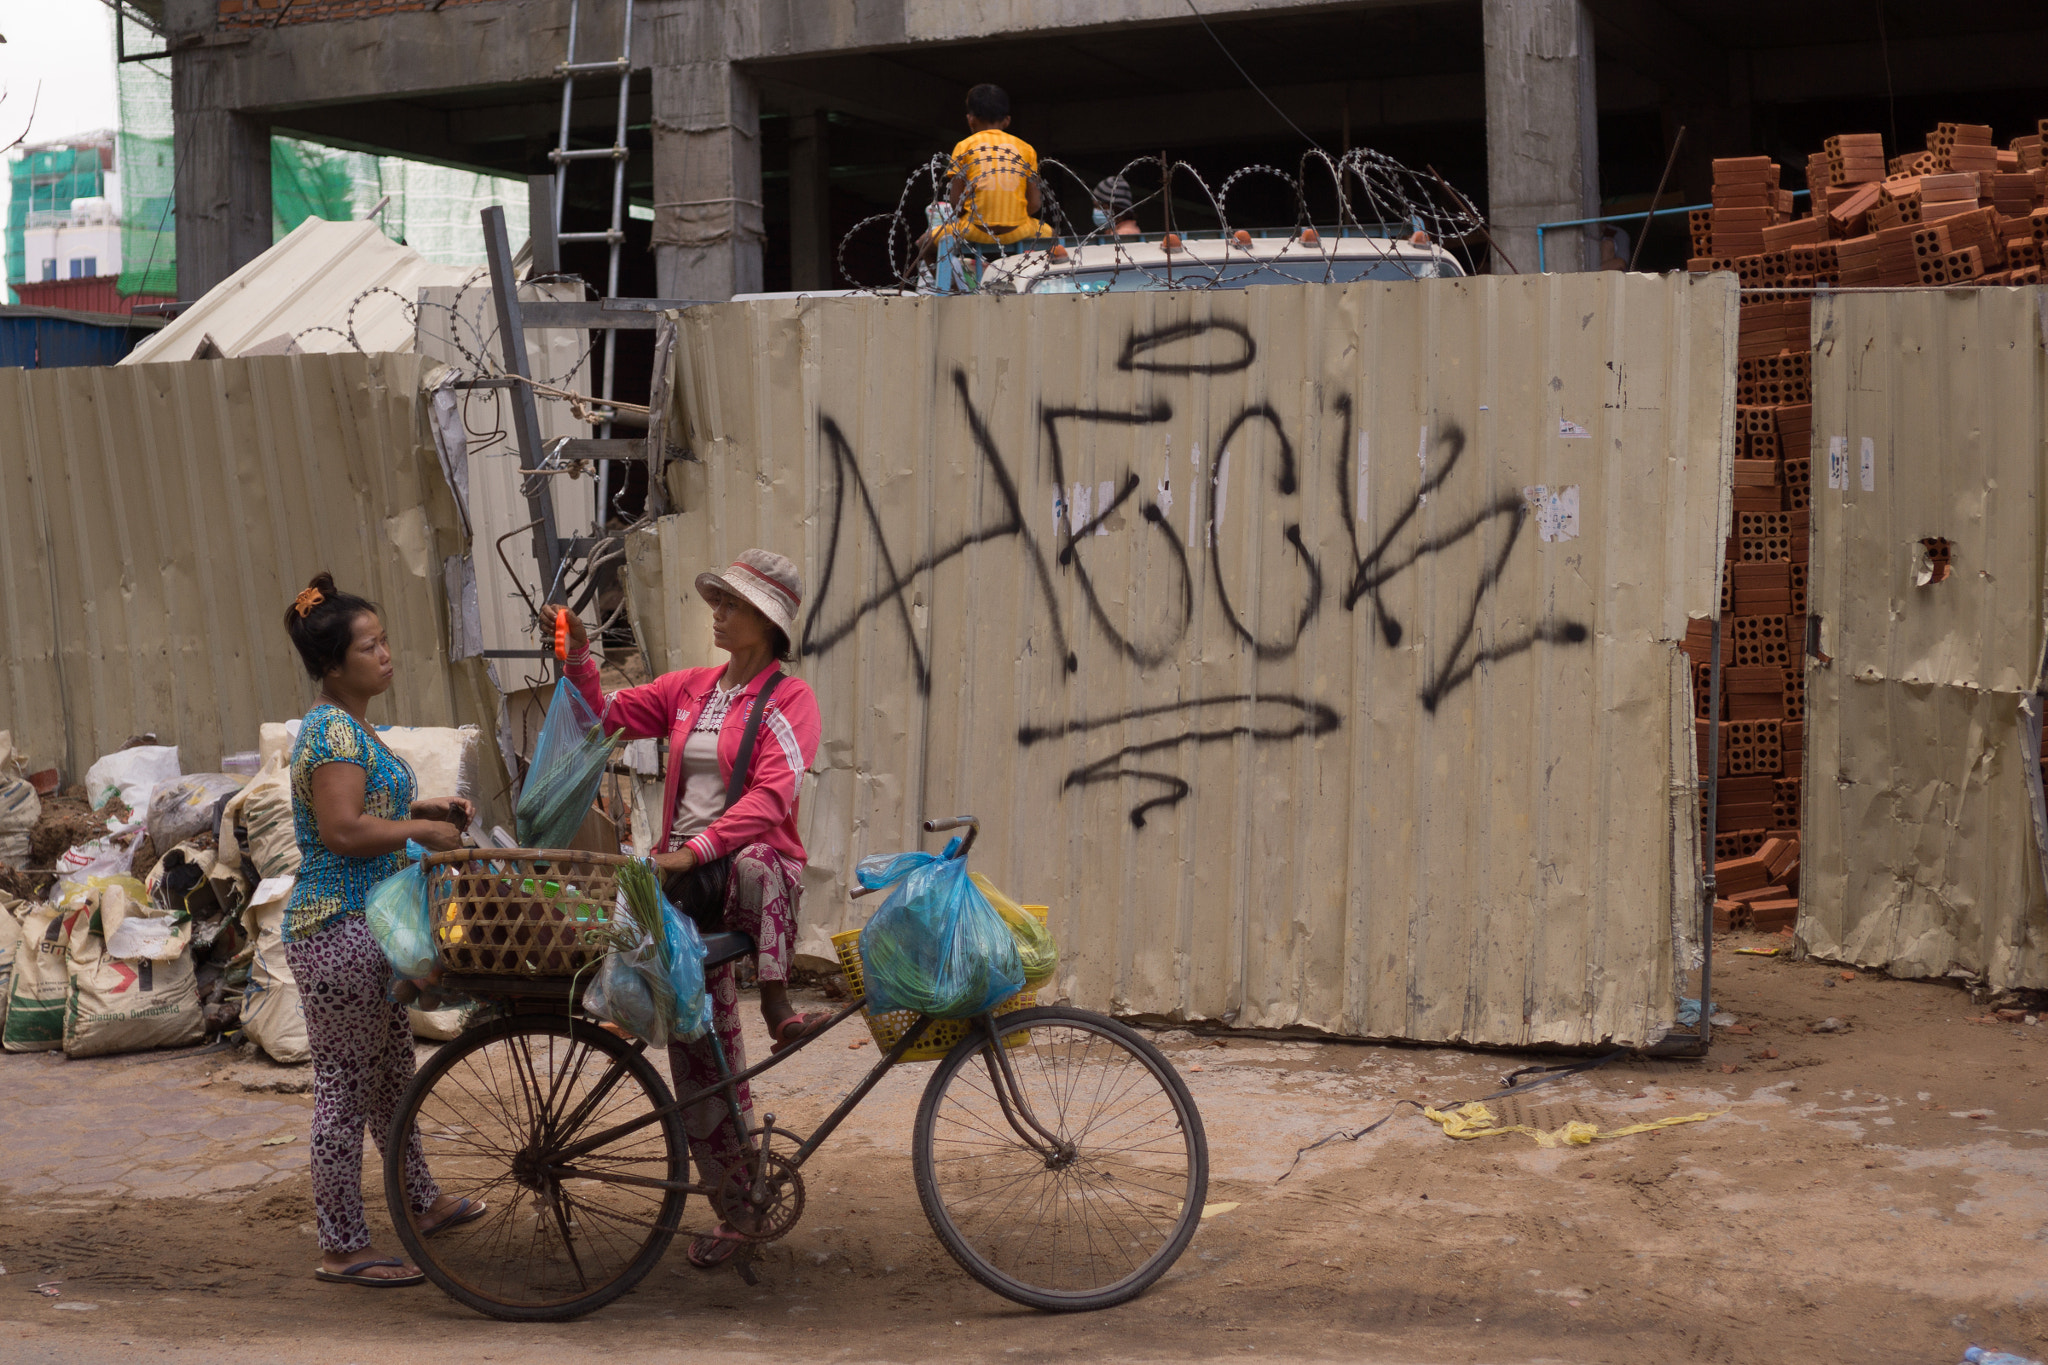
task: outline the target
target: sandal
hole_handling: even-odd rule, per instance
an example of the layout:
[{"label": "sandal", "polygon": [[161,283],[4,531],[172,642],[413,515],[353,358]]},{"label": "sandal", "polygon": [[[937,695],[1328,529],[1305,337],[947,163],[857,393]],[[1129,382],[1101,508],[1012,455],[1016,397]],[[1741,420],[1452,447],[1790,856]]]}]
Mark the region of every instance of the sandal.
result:
[{"label": "sandal", "polygon": [[742,1236],[721,1223],[713,1233],[696,1235],[692,1240],[687,1258],[690,1264],[700,1269],[709,1270],[715,1268],[731,1258],[746,1242]]},{"label": "sandal", "polygon": [[430,1225],[420,1228],[421,1237],[431,1237],[457,1226],[481,1219],[488,1211],[488,1204],[480,1200],[473,1201],[466,1197],[459,1199],[457,1208],[445,1217]]},{"label": "sandal", "polygon": [[372,1276],[362,1273],[372,1268],[401,1267],[406,1263],[396,1258],[379,1258],[357,1262],[338,1272],[330,1271],[323,1266],[315,1268],[315,1280],[377,1288],[406,1287],[423,1284],[426,1279],[424,1273],[416,1271],[411,1275],[394,1277]]},{"label": "sandal", "polygon": [[808,1014],[793,1014],[771,1029],[771,1055],[777,1055],[786,1049],[814,1035],[832,1022],[833,1015],[822,1013]]}]

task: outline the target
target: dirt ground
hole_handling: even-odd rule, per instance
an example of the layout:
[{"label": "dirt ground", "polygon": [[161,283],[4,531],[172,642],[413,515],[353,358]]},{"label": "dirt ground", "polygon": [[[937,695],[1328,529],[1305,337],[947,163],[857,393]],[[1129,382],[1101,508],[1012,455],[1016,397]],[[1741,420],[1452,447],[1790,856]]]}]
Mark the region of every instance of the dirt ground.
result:
[{"label": "dirt ground", "polygon": [[[1721,1030],[1709,1061],[1625,1059],[1521,1096],[1516,1116],[1550,1129],[1575,1116],[1606,1127],[1708,1111],[1714,1118],[1582,1147],[1543,1148],[1520,1134],[1454,1142],[1410,1107],[1367,1138],[1322,1147],[1280,1182],[1295,1149],[1339,1127],[1355,1130],[1409,1097],[1445,1106],[1497,1090],[1503,1072],[1543,1059],[1432,1048],[1157,1035],[1187,1076],[1210,1132],[1213,1212],[1176,1270],[1133,1305],[1057,1320],[1011,1306],[976,1286],[949,1261],[923,1222],[906,1158],[911,1115],[928,1066],[896,1072],[809,1169],[805,1222],[762,1256],[759,1287],[689,1268],[679,1243],[639,1290],[587,1320],[558,1326],[511,1326],[475,1316],[431,1288],[380,1292],[317,1285],[308,1182],[273,1136],[303,1131],[308,1103],[291,1074],[204,1058],[65,1063],[49,1055],[0,1059],[0,1360],[72,1362],[203,1355],[212,1361],[556,1361],[578,1357],[729,1362],[1282,1359],[1390,1362],[1956,1362],[1967,1343],[2048,1356],[2048,1025],[1970,1022],[1981,1011],[1962,990],[1725,952],[1717,956],[1717,1001],[1739,1025]],[[771,1108],[797,1124],[821,1115],[875,1055],[832,1040],[770,1076]]]}]

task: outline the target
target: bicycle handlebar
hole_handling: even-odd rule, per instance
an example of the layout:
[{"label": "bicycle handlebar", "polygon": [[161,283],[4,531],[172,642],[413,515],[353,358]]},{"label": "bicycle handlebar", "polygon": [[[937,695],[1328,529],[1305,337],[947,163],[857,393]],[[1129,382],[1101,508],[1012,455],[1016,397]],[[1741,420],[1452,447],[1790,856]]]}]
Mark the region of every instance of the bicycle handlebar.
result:
[{"label": "bicycle handlebar", "polygon": [[[978,835],[979,829],[978,818],[971,814],[951,817],[926,819],[923,823],[924,830],[931,833],[938,833],[964,827],[970,831],[963,841],[959,856],[964,857]],[[871,888],[860,886],[849,892],[849,899],[856,900],[885,888]]]}]

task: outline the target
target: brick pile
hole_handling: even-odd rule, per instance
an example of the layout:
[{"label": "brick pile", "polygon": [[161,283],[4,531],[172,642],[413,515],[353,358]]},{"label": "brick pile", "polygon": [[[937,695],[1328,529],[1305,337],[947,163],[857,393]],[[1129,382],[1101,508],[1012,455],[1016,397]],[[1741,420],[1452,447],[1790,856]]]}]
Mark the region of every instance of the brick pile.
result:
[{"label": "brick pile", "polygon": [[[2032,133],[1998,149],[1987,126],[1944,123],[1927,135],[1925,150],[1887,159],[1876,133],[1831,136],[1803,169],[1812,194],[1802,217],[1776,163],[1765,157],[1724,158],[1713,162],[1712,207],[1691,212],[1692,272],[1731,270],[1740,282],[1733,534],[1728,541],[1720,607],[1722,684],[1718,713],[1710,707],[1711,623],[1693,622],[1684,647],[1693,664],[1697,750],[1704,779],[1714,727],[1719,727],[1718,807],[1715,811],[1716,929],[1789,927],[1797,911],[1812,456],[1809,318],[1814,287],[2038,284],[2048,247],[2048,118]],[[1699,811],[1703,833],[1709,812],[1704,788]]]}]

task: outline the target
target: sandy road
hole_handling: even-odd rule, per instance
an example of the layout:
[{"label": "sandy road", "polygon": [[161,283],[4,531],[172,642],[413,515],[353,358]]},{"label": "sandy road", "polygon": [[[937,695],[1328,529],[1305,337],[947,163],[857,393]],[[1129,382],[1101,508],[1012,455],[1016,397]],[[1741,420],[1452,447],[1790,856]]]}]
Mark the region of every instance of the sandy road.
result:
[{"label": "sandy road", "polygon": [[[49,1056],[0,1056],[0,1361],[564,1361],[740,1362],[1277,1359],[1375,1361],[1955,1361],[1969,1341],[2048,1356],[2048,1027],[1964,1022],[1975,1008],[1953,988],[1841,975],[1821,965],[1723,956],[1717,992],[1748,1033],[1723,1032],[1710,1062],[1623,1061],[1528,1095],[1522,1116],[1547,1127],[1577,1115],[1605,1126],[1716,1109],[1716,1119],[1578,1148],[1544,1149],[1519,1135],[1453,1143],[1411,1109],[1364,1140],[1325,1147],[1276,1184],[1299,1145],[1379,1117],[1400,1097],[1449,1103],[1488,1093],[1521,1058],[1440,1049],[1159,1035],[1196,1092],[1210,1134],[1217,1205],[1180,1265],[1146,1297],[1117,1311],[1056,1319],[1015,1308],[968,1281],[930,1236],[910,1180],[906,1141],[926,1066],[896,1072],[811,1167],[805,1222],[762,1257],[759,1287],[690,1269],[677,1249],[636,1292],[581,1323],[532,1328],[480,1319],[431,1288],[383,1293],[318,1286],[303,1155],[307,1097],[246,1089],[304,1075],[213,1058],[68,1062]],[[818,1118],[874,1055],[834,1041],[775,1074],[774,1107],[789,1122]],[[1848,1023],[1843,1032],[1810,1032],[1827,1015]]]}]

